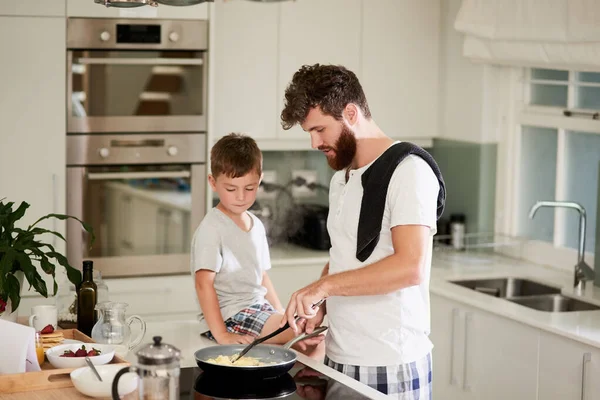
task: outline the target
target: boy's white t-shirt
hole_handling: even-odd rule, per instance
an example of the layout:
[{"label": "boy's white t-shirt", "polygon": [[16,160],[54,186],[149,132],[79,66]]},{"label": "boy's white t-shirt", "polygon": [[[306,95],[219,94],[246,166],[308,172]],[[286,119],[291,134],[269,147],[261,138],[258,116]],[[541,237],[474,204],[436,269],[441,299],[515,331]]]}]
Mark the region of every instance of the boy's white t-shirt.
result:
[{"label": "boy's white t-shirt", "polygon": [[[192,276],[195,280],[195,272],[204,269],[216,272],[214,287],[217,294],[222,316],[224,321],[231,317],[243,309],[258,303],[265,302],[266,289],[262,284],[263,272],[271,268],[269,249],[264,226],[256,216],[248,212],[252,219],[252,228],[247,232],[243,231],[232,219],[216,208],[212,208],[205,216],[193,235],[191,250],[191,266]],[[200,305],[197,299],[200,310],[198,317],[202,333],[209,330]]]},{"label": "boy's white t-shirt", "polygon": [[433,346],[428,337],[430,329],[430,314],[429,285],[433,237],[436,232],[438,184],[437,178],[427,163],[418,156],[409,155],[396,168],[389,183],[379,241],[371,256],[362,263],[356,257],[357,232],[363,191],[361,176],[371,164],[349,172],[349,182],[345,183],[345,171],[339,171],[332,178],[330,188],[330,206],[328,218],[328,230],[332,244],[330,251],[329,274],[357,269],[373,263],[394,253],[390,228],[399,225],[425,225],[431,229],[421,284],[383,295],[338,297],[334,296],[327,299],[327,315],[329,323],[329,333],[326,338],[326,354],[332,361],[344,364],[366,366],[387,366],[404,364],[418,360],[426,356]]}]

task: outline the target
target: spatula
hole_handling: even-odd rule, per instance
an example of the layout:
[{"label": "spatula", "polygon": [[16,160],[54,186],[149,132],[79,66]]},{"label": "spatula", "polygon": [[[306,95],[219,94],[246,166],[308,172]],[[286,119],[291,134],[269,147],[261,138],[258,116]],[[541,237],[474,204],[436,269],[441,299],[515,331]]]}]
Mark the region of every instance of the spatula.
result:
[{"label": "spatula", "polygon": [[[252,348],[261,343],[273,337],[274,337],[288,329],[290,326],[288,321],[284,326],[265,336],[257,339],[243,349],[238,355],[238,356],[231,360],[232,364],[239,360],[243,356],[249,352]],[[325,297],[318,302],[312,305],[312,309],[313,309],[321,305],[325,301]],[[296,316],[295,320],[296,324],[301,318],[301,317]]]}]

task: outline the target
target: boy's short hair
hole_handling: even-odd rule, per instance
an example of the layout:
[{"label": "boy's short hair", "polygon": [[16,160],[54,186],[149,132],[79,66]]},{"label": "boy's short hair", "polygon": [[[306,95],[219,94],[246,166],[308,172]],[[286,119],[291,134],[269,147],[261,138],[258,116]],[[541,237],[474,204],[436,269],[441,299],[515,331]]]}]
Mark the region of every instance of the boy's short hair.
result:
[{"label": "boy's short hair", "polygon": [[211,172],[215,180],[218,176],[223,174],[231,178],[241,177],[249,173],[254,171],[260,176],[262,173],[262,154],[255,140],[249,136],[237,133],[230,133],[217,141],[211,149]]}]

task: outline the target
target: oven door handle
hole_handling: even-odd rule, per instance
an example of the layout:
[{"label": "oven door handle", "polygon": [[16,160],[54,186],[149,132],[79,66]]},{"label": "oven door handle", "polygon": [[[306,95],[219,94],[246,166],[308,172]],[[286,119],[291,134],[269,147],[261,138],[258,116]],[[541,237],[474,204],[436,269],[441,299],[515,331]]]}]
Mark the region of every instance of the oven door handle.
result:
[{"label": "oven door handle", "polygon": [[124,58],[95,58],[81,57],[74,60],[74,64],[93,65],[144,65],[163,66],[167,65],[170,66],[193,65],[203,65],[203,59],[199,58]]},{"label": "oven door handle", "polygon": [[185,171],[169,171],[143,172],[109,172],[95,173],[87,172],[87,180],[100,180],[123,179],[140,179],[163,178],[189,178],[192,172],[184,170]]}]

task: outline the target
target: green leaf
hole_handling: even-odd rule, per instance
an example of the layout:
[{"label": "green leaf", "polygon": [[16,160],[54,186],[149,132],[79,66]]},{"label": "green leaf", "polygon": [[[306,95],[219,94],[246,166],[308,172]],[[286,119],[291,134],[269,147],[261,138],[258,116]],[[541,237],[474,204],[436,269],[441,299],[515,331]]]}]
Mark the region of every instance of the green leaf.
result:
[{"label": "green leaf", "polygon": [[17,253],[16,257],[18,262],[21,269],[25,275],[29,284],[34,287],[37,292],[44,297],[48,297],[47,289],[45,281],[42,278],[33,264],[31,258],[27,254],[23,253]]},{"label": "green leaf", "polygon": [[13,275],[8,275],[6,278],[5,289],[6,287],[6,292],[11,301],[11,307],[13,311],[17,309],[20,303],[20,292],[21,286],[17,278]]},{"label": "green leaf", "polygon": [[25,202],[22,202],[20,206],[17,209],[17,210],[11,213],[7,216],[3,222],[3,226],[7,231],[11,231],[14,226],[15,222],[23,217],[27,208],[29,208],[29,204]]},{"label": "green leaf", "polygon": [[81,271],[72,267],[68,262],[66,257],[59,253],[54,251],[46,252],[46,256],[54,258],[66,269],[68,280],[76,286],[74,287],[79,287],[80,283],[81,283],[82,279]]},{"label": "green leaf", "polygon": [[9,248],[7,250],[1,253],[0,264],[0,281],[2,281],[11,271],[13,263],[15,259],[16,252]]},{"label": "green leaf", "polygon": [[66,240],[63,235],[58,232],[38,227],[39,228],[35,228],[28,230],[24,230],[19,228],[15,228],[14,231],[18,233],[20,235],[24,235],[28,233],[33,236],[34,235],[38,235],[47,233],[58,237],[64,241],[66,242]]},{"label": "green leaf", "polygon": [[78,221],[84,227],[85,231],[89,233],[91,238],[90,243],[90,249],[95,241],[95,237],[92,226],[84,222],[77,217],[61,214],[49,214],[42,217],[29,227],[28,230],[30,230],[36,225],[40,222],[46,219],[52,218],[56,218],[60,220],[74,219]]}]

